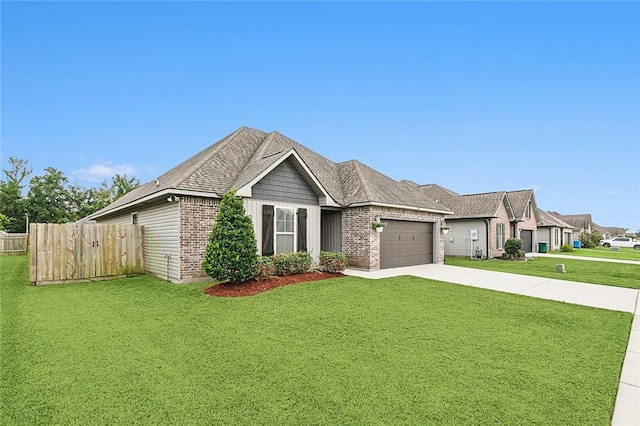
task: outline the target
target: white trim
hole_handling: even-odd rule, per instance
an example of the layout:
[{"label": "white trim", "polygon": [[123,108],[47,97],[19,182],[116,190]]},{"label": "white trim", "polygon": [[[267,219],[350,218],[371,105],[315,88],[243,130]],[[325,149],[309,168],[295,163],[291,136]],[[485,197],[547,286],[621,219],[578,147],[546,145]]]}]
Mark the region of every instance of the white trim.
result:
[{"label": "white trim", "polygon": [[158,192],[153,193],[142,198],[135,200],[113,209],[102,213],[98,215],[94,214],[87,216],[87,219],[92,220],[119,212],[136,205],[150,201],[157,198],[163,197],[167,195],[173,195],[196,196],[210,198],[216,198],[221,199],[222,197],[215,193],[211,193],[199,191],[194,191],[174,189],[169,188]]},{"label": "white trim", "polygon": [[287,152],[281,158],[273,163],[255,178],[237,190],[236,195],[251,198],[252,196],[252,187],[261,180],[278,166],[290,157],[293,156],[306,173],[312,180],[319,190],[322,192],[323,196],[319,197],[321,202],[325,203],[322,205],[340,206],[330,196],[318,180],[295,150],[293,147]]},{"label": "white trim", "polygon": [[446,214],[444,215],[451,214],[455,213],[451,211],[447,211],[432,209],[424,208],[413,206],[397,205],[384,203],[374,202],[364,202],[362,203],[358,203],[350,204],[344,207],[351,207],[374,206],[396,208],[410,210],[422,211],[435,213]]}]

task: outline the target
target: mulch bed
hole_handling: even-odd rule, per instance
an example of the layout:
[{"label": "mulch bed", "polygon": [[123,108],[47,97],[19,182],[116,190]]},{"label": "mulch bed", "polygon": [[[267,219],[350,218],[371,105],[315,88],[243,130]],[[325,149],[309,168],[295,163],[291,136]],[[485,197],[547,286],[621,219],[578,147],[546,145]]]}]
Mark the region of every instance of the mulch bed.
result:
[{"label": "mulch bed", "polygon": [[279,277],[273,277],[266,280],[257,281],[255,280],[239,283],[230,283],[226,282],[207,287],[203,290],[205,294],[220,297],[240,297],[256,295],[282,286],[312,281],[324,280],[325,279],[343,277],[344,275],[340,273],[316,272],[308,272],[310,273],[297,274]]}]

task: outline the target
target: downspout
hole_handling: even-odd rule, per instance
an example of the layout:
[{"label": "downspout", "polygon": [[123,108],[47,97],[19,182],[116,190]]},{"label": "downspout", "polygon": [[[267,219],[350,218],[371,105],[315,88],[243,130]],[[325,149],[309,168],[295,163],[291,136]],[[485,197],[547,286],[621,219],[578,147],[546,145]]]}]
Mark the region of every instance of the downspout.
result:
[{"label": "downspout", "polygon": [[484,219],[485,224],[486,228],[486,233],[487,237],[486,241],[487,259],[491,259],[490,239],[490,219]]}]

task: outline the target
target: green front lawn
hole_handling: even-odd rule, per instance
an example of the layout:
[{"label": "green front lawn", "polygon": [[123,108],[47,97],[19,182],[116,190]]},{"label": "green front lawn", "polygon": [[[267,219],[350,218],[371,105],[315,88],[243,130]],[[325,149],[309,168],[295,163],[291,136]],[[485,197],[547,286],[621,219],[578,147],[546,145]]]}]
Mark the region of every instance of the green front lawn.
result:
[{"label": "green front lawn", "polygon": [[572,252],[553,251],[550,253],[557,254],[575,256],[581,256],[601,258],[606,258],[628,260],[640,261],[640,250],[636,250],[632,248],[620,248],[620,252],[613,251],[609,248],[599,246],[591,249],[582,248],[573,250]]},{"label": "green front lawn", "polygon": [[[466,267],[527,275],[537,276],[564,280],[640,289],[640,265],[561,258],[539,257],[525,261],[507,261],[491,259],[483,260],[476,260],[465,258],[447,257],[444,263],[448,265]],[[566,273],[558,273],[554,271],[557,264],[564,264],[566,268]]]},{"label": "green front lawn", "polygon": [[257,296],[236,299],[207,297],[202,292],[203,285],[175,285],[147,276],[105,282],[34,287],[28,285],[27,258],[23,257],[0,257],[1,335],[0,424],[456,424],[609,424],[633,315],[409,277],[375,280],[350,277],[283,287]]}]

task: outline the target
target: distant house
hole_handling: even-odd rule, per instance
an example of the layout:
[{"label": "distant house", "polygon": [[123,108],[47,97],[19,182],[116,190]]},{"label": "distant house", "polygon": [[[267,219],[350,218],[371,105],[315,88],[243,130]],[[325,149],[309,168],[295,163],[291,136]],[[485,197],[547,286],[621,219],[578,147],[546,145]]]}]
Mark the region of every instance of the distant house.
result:
[{"label": "distant house", "polygon": [[578,214],[564,215],[557,212],[549,211],[548,213],[570,225],[573,226],[572,239],[575,241],[579,240],[580,236],[583,232],[590,233],[596,232],[602,234],[604,238],[609,238],[613,236],[608,230],[593,222],[591,214]]},{"label": "distant house", "polygon": [[480,194],[461,195],[435,184],[427,184],[419,187],[426,196],[445,205],[455,213],[446,218],[446,224],[450,227],[450,231],[445,237],[445,254],[451,256],[478,257],[500,257],[504,251],[504,242],[512,235],[510,223],[515,218],[506,191]]},{"label": "distant house", "polygon": [[445,253],[452,256],[487,257],[500,257],[504,252],[504,243],[508,238],[515,237],[523,240],[523,249],[527,252],[537,251],[537,224],[539,220],[535,198],[532,190],[507,191],[462,195],[438,185],[430,184],[420,186],[412,182],[404,181],[405,185],[413,186],[420,189],[424,195],[446,206],[454,212],[452,216],[447,216],[446,221],[451,230],[445,239]]},{"label": "distant house", "polygon": [[627,228],[615,227],[603,227],[604,231],[603,235],[606,235],[605,238],[617,237],[618,236],[624,237],[627,236]]},{"label": "distant house", "polygon": [[538,242],[548,242],[549,246],[549,250],[557,250],[564,244],[573,245],[573,226],[552,215],[541,209],[539,209],[539,213],[540,221],[538,225]]},{"label": "distant house", "polygon": [[[234,132],[150,182],[129,193],[112,204],[88,217],[100,223],[136,223],[145,226],[144,252],[147,272],[177,282],[188,282],[206,279],[200,266],[222,195],[233,187],[243,199],[246,211],[253,219],[259,254],[267,255],[296,251],[308,251],[316,261],[321,250],[343,251],[353,268],[376,269],[430,263],[442,263],[444,259],[444,239],[440,229],[451,210],[443,204],[434,201],[416,189],[394,180],[355,160],[335,163],[277,132],[268,133],[244,127]],[[379,234],[371,225],[377,220],[388,224]]]},{"label": "distant house", "polygon": [[535,200],[533,189],[526,189],[528,190],[512,191],[506,192],[514,213],[514,219],[511,224],[512,228],[512,235],[523,240],[523,250],[526,252],[536,252],[538,239],[537,234],[537,225],[540,221],[537,204]]}]

